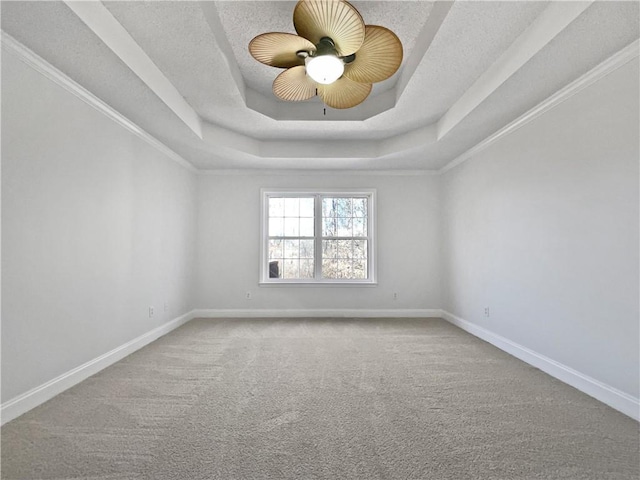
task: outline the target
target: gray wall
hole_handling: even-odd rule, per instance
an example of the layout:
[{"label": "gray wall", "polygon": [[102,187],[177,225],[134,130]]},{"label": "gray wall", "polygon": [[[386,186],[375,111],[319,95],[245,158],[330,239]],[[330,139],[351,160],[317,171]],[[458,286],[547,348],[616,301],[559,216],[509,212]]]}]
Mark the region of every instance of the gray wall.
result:
[{"label": "gray wall", "polygon": [[[196,176],[167,158],[142,140],[11,55],[3,54],[2,63],[2,402],[44,383],[192,309],[193,274],[196,210]],[[148,306],[155,306],[155,316],[149,319]]]},{"label": "gray wall", "polygon": [[[2,58],[2,402],[42,384],[194,308],[211,309],[443,309],[634,396],[638,397],[639,360],[638,285],[638,63],[637,59],[442,176],[340,175],[194,175],[94,109],[9,55]],[[377,188],[378,287],[258,287],[260,191],[260,187]],[[148,306],[155,306],[155,317],[148,318]],[[488,305],[491,317],[482,315]]]},{"label": "gray wall", "polygon": [[[639,354],[638,253],[639,185],[638,62],[637,58],[442,176],[442,195],[443,308],[453,314],[638,398]],[[490,317],[483,316],[485,306],[490,306]]]},{"label": "gray wall", "polygon": [[[199,308],[212,309],[418,309],[440,308],[440,275],[438,235],[438,178],[433,176],[353,175],[249,175],[204,175],[199,178],[199,232],[197,282],[198,289],[197,304]],[[278,286],[258,287],[260,238],[260,190],[264,188],[377,188],[377,213],[378,287],[351,286]],[[252,292],[251,301],[245,298],[246,291]],[[393,299],[394,291],[398,293],[397,301]]]}]

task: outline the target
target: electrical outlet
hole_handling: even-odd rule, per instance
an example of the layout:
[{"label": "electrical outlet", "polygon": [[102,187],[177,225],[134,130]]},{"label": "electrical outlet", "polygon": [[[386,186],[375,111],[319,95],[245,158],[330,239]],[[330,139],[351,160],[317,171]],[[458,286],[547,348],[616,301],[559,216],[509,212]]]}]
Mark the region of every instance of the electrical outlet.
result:
[{"label": "electrical outlet", "polygon": [[247,291],[246,294],[246,298],[247,300],[251,300],[252,296],[250,291]]},{"label": "electrical outlet", "polygon": [[484,316],[486,317],[490,317],[490,309],[489,307],[485,307],[484,310]]},{"label": "electrical outlet", "polygon": [[149,318],[152,318],[154,315],[154,307],[150,306],[149,309]]},{"label": "electrical outlet", "polygon": [[395,292],[394,291],[393,296],[394,301],[398,299],[398,294],[399,293]]}]

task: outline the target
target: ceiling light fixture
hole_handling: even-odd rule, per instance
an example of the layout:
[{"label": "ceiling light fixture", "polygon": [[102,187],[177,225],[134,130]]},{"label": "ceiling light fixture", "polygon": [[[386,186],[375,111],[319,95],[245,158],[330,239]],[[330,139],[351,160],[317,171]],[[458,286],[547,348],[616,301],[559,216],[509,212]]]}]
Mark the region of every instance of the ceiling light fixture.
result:
[{"label": "ceiling light fixture", "polygon": [[323,56],[308,57],[305,59],[306,73],[316,82],[324,85],[328,85],[333,83],[339,79],[343,75],[344,69],[344,62],[336,56],[332,55],[321,55]]},{"label": "ceiling light fixture", "polygon": [[345,0],[300,0],[294,8],[293,23],[298,35],[274,32],[258,35],[249,43],[249,51],[255,59],[267,65],[287,69],[274,80],[273,92],[280,99],[290,101],[303,101],[318,95],[326,105],[339,109],[351,108],[363,102],[371,92],[373,83],[380,82],[392,76],[401,65],[403,54],[402,44],[396,35],[385,27],[365,24],[359,12]]},{"label": "ceiling light fixture", "polygon": [[333,40],[327,37],[323,37],[318,44],[312,57],[308,52],[303,51],[296,54],[305,58],[305,66],[307,75],[319,84],[328,85],[333,83],[339,79],[344,74],[344,60],[338,57]]}]

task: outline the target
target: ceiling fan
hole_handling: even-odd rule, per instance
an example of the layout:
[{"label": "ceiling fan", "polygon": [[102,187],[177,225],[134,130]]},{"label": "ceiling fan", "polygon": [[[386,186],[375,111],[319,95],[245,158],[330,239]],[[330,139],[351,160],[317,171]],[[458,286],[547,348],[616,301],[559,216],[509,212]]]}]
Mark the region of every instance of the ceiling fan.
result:
[{"label": "ceiling fan", "polygon": [[389,78],[396,72],[402,62],[403,50],[401,42],[393,32],[385,27],[365,24],[359,12],[346,0],[300,0],[294,8],[293,21],[297,34],[271,32],[256,36],[249,44],[249,51],[256,60],[267,65],[287,69],[274,80],[273,92],[280,99],[290,101],[304,101],[318,94],[327,106],[338,109],[351,108],[363,102],[371,92],[372,84]]}]

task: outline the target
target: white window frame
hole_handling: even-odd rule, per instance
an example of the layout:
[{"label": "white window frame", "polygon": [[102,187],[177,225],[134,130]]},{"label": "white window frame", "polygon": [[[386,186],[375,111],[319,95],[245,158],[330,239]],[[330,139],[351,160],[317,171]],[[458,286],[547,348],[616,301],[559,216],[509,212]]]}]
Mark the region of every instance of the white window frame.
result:
[{"label": "white window frame", "polygon": [[[263,188],[260,193],[261,197],[260,259],[259,282],[260,286],[377,286],[376,263],[377,252],[376,245],[376,189],[371,188],[345,189],[299,189]],[[268,264],[269,240],[268,230],[269,214],[269,197],[304,197],[312,196],[319,198],[323,196],[348,197],[364,197],[368,198],[367,227],[367,263],[368,279],[325,279],[318,276],[314,279],[295,279],[269,278]],[[320,272],[322,260],[322,202],[316,199],[314,206],[314,233],[315,248],[314,257],[315,265],[314,272]]]}]

